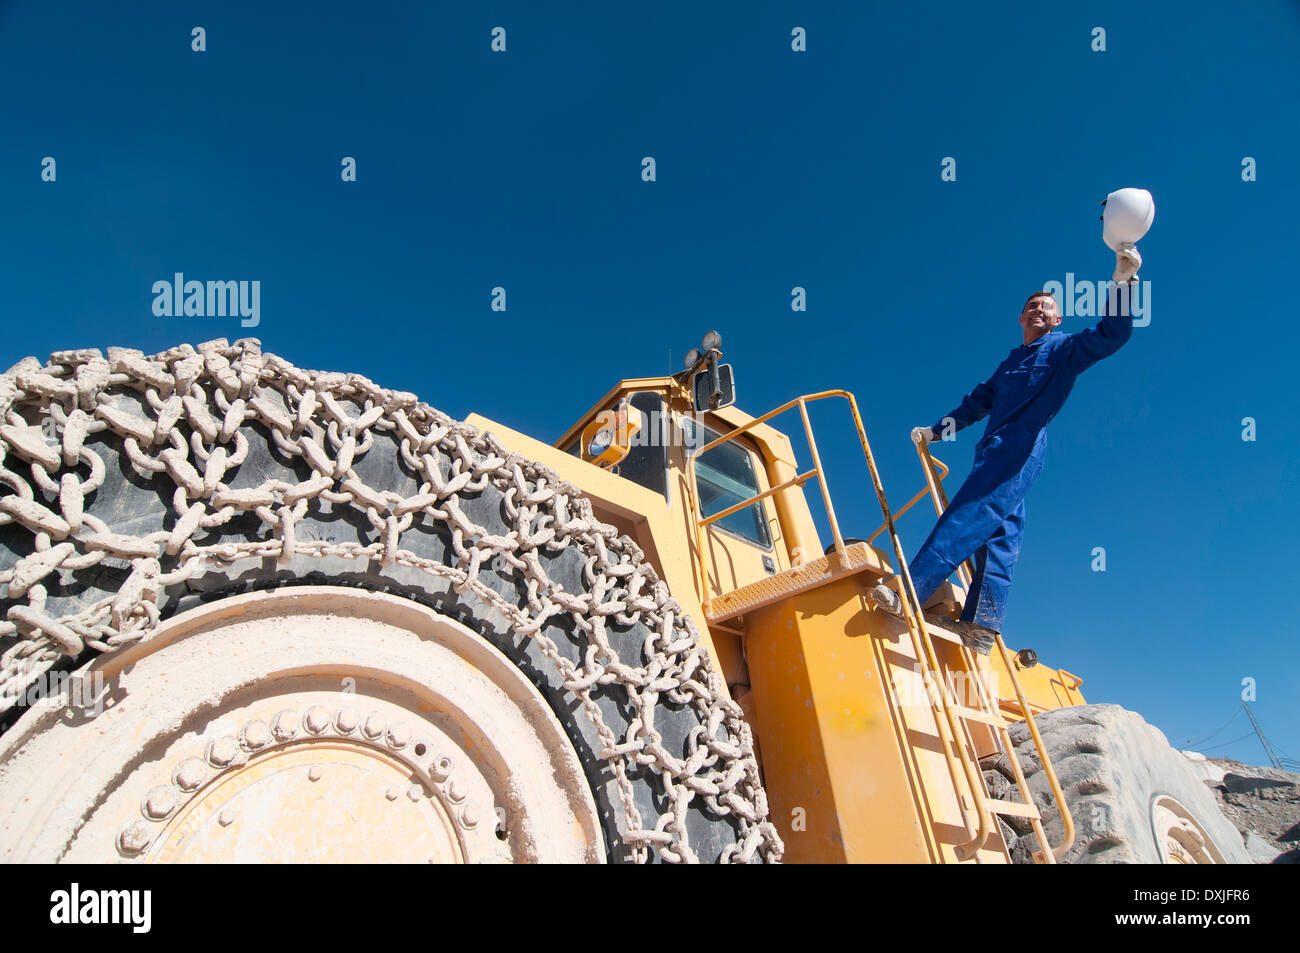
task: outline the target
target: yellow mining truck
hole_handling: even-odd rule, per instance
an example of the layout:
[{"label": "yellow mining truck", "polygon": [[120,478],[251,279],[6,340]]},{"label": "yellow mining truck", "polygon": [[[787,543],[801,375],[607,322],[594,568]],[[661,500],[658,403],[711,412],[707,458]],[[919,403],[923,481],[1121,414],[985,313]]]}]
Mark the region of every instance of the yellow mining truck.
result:
[{"label": "yellow mining truck", "polygon": [[[303,371],[248,340],[180,346],[150,357],[132,349],[74,350],[22,361],[0,377],[0,554],[3,735],[0,739],[0,855],[10,862],[316,861],[457,862],[1244,862],[1241,838],[1160,732],[1116,705],[1085,705],[1078,677],[997,642],[991,660],[974,655],[940,623],[960,610],[965,574],[919,606],[894,517],[927,499],[943,508],[945,466],[919,448],[924,488],[896,513],[888,505],[856,400],[842,389],[800,396],[756,418],[735,408],[732,373],[712,332],[678,375],[622,381],[551,444],[473,414],[462,422],[358,375]],[[882,522],[865,540],[843,534],[818,450],[826,440],[857,442],[863,454],[862,484],[837,490],[877,496]],[[882,580],[902,594],[905,622],[877,610],[866,593]],[[843,414],[838,431],[814,434],[809,409],[831,403]],[[810,497],[830,535],[823,547]]]}]

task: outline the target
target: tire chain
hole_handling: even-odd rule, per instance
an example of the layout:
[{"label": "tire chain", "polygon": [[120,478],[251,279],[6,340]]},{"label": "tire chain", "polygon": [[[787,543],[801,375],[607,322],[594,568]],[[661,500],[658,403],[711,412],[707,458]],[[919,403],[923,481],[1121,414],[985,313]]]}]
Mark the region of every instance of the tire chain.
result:
[{"label": "tire chain", "polygon": [[[616,779],[634,861],[647,862],[652,849],[668,862],[697,862],[684,825],[687,808],[698,797],[716,815],[735,817],[741,840],[719,858],[726,862],[779,861],[784,847],[771,821],[754,754],[751,728],[725,690],[693,625],[634,543],[595,517],[590,502],[551,470],[505,449],[493,436],[444,415],[407,392],[382,389],[360,375],[306,371],[262,350],[258,340],[214,340],[195,347],[185,344],[152,356],[128,348],[55,352],[45,366],[28,356],[0,378],[0,483],[12,491],[0,498],[0,525],[18,524],[33,534],[33,550],[0,576],[11,604],[0,626],[0,643],[13,642],[0,657],[0,712],[61,658],[114,650],[147,638],[160,621],[159,595],[210,567],[253,558],[336,557],[409,567],[449,581],[457,593],[471,591],[495,607],[555,665],[605,745],[600,755]],[[106,464],[85,441],[92,433],[119,438],[126,457],[143,478],[170,478],[175,527],[138,537],[116,533],[86,507],[86,498],[103,484]],[[57,619],[46,612],[46,576],[86,569],[109,557],[130,562],[131,573],[117,593]],[[312,477],[296,484],[271,479],[254,488],[231,490],[222,480],[248,456],[247,423],[261,424],[279,450],[310,465]],[[371,544],[298,539],[294,525],[317,499],[362,510],[380,538]],[[375,431],[399,437],[402,459],[422,484],[412,497],[364,485],[352,466],[373,444]],[[654,729],[654,709],[660,696],[693,709],[702,723],[690,733],[686,757],[673,756]],[[457,565],[448,566],[401,548],[402,533],[421,517],[448,528]],[[462,511],[459,498],[491,485],[502,491],[511,533],[491,536]],[[569,593],[549,578],[537,554],[571,546],[586,556],[587,593]],[[628,765],[649,766],[662,783],[666,811],[647,827],[634,803]],[[191,537],[253,512],[270,531],[265,540],[198,546]],[[642,622],[654,635],[643,646],[644,665],[620,660],[605,635],[610,619],[623,626]],[[634,713],[621,740],[604,720],[590,692],[597,686],[621,686]],[[526,579],[527,606],[515,606],[477,577],[480,570],[504,561]],[[542,630],[550,619],[567,614],[586,641],[582,666],[572,664]],[[139,417],[116,400],[129,389],[142,396],[153,417]],[[446,476],[431,452],[435,447],[452,461]],[[17,470],[29,464],[31,482]]]}]

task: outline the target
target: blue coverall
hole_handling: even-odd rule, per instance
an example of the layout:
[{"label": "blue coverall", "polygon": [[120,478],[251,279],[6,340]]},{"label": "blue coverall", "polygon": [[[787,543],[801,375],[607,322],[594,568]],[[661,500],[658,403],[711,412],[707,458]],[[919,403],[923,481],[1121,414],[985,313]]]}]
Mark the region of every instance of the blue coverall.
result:
[{"label": "blue coverall", "polygon": [[974,555],[976,571],[960,619],[1001,632],[1014,565],[1020,548],[1025,516],[1024,495],[1042,471],[1047,425],[1062,408],[1079,374],[1124,345],[1133,333],[1128,290],[1110,285],[1098,325],[1073,334],[1051,331],[1030,344],[1014,348],[989,379],[972,390],[953,411],[930,429],[941,436],[948,416],[958,431],[988,416],[986,431],[976,447],[973,469],[908,567],[918,596],[923,605],[961,562]]}]

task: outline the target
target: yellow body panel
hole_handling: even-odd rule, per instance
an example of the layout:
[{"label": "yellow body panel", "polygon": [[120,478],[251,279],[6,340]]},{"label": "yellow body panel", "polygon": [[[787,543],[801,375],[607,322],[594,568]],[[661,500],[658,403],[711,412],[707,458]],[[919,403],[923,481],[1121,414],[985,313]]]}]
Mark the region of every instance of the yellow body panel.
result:
[{"label": "yellow body panel", "polygon": [[[756,702],[755,717],[772,817],[785,841],[787,862],[955,862],[954,846],[967,839],[959,804],[941,752],[938,732],[903,624],[870,609],[864,594],[879,577],[865,572],[755,612],[747,618],[747,658]],[[1005,849],[995,833],[977,859],[982,862],[1007,862]]]},{"label": "yellow body panel", "polygon": [[[1016,675],[1033,713],[1064,707],[1087,704],[1080,690],[1082,679],[1070,673],[1041,664],[1025,668],[1015,662],[1013,656],[1013,662],[1016,666]],[[1002,697],[1006,698],[1010,694],[1005,666],[995,659],[995,667],[999,674],[999,684],[1003,686]],[[1021,716],[1017,706],[1009,703],[1003,706],[1004,712],[1014,719]]]}]

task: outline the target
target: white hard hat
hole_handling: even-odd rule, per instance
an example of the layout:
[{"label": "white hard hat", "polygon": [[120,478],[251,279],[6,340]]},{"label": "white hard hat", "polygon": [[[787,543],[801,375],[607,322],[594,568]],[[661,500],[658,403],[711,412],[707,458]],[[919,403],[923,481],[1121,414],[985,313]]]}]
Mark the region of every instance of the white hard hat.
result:
[{"label": "white hard hat", "polygon": [[1103,222],[1103,240],[1107,246],[1117,251],[1123,243],[1135,243],[1145,236],[1153,223],[1155,210],[1154,199],[1149,191],[1136,188],[1125,188],[1109,194],[1104,203]]}]

